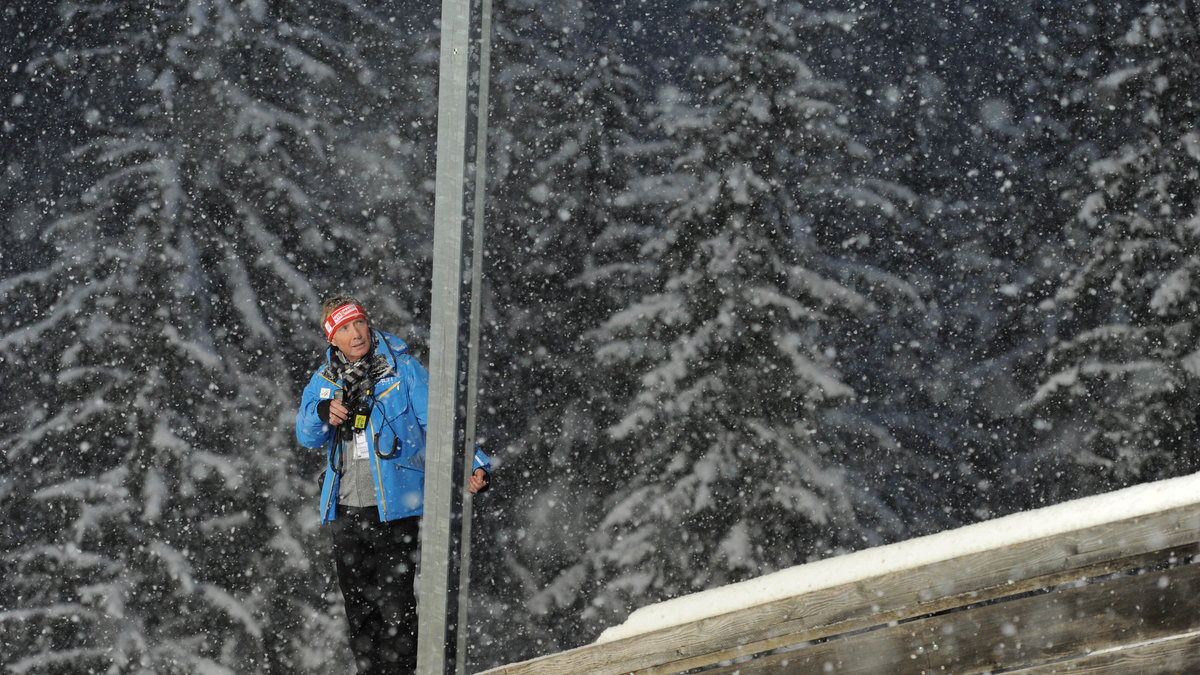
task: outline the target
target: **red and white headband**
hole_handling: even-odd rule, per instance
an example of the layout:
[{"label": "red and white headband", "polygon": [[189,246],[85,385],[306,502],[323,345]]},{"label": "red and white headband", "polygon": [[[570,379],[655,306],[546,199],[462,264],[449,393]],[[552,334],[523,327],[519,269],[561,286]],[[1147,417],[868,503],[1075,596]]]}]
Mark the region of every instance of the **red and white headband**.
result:
[{"label": "red and white headband", "polygon": [[367,316],[362,306],[351,303],[343,305],[332,311],[324,322],[323,326],[328,340],[332,341],[334,335],[340,327],[350,322],[360,318],[366,319]]}]

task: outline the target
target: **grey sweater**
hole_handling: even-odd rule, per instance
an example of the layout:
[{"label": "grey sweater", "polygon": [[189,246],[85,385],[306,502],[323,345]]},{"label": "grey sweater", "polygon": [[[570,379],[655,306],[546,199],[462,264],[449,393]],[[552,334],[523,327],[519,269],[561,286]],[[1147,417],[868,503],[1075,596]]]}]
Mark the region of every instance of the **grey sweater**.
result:
[{"label": "grey sweater", "polygon": [[345,467],[345,472],[342,476],[339,487],[338,504],[353,507],[368,507],[377,505],[374,487],[369,464],[371,460],[370,456],[360,459],[356,458],[353,441],[345,448],[347,461]]}]

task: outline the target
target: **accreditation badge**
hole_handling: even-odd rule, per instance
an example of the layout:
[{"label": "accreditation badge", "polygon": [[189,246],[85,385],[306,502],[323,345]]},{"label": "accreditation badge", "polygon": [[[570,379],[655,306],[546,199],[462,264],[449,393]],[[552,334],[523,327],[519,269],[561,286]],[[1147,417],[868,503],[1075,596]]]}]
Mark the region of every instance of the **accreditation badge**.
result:
[{"label": "accreditation badge", "polygon": [[368,459],[368,451],[366,435],[362,430],[354,434],[355,456],[356,459]]}]

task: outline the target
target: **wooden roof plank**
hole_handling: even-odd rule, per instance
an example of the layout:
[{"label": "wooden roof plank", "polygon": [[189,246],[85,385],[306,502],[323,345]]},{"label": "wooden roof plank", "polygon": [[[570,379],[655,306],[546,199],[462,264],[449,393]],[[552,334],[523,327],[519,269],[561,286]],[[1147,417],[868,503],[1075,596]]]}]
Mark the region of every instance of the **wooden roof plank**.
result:
[{"label": "wooden roof plank", "polygon": [[843,635],[857,632],[973,604],[993,601],[1063,584],[1093,579],[1117,572],[1147,568],[1166,560],[1175,560],[1198,552],[1195,544],[1187,546],[1109,561],[1082,568],[1068,570],[1033,579],[962,595],[940,598],[932,602],[864,617],[832,626],[809,626],[796,621],[797,630],[721,650],[715,650],[636,671],[642,675],[662,675],[760,654],[825,637],[836,639]]},{"label": "wooden roof plank", "polygon": [[1011,671],[1011,675],[1054,675],[1064,673],[1076,675],[1174,675],[1200,672],[1200,633],[1190,633],[1175,637],[1088,654],[1078,658]]},{"label": "wooden roof plank", "polygon": [[706,675],[778,672],[915,675],[932,672],[979,673],[1078,658],[1103,650],[1113,650],[1200,631],[1200,565],[1191,564],[1132,576],[1118,576],[1104,581],[925,618],[704,671]]}]

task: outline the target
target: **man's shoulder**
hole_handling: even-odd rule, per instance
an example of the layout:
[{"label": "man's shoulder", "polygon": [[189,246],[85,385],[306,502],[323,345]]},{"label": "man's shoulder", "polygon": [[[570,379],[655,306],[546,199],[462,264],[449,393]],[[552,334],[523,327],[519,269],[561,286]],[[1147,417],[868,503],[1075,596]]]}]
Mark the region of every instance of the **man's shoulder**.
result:
[{"label": "man's shoulder", "polygon": [[332,376],[327,372],[324,366],[312,374],[305,387],[305,392],[313,391],[319,388],[341,388],[337,380],[332,378]]},{"label": "man's shoulder", "polygon": [[409,351],[407,342],[398,336],[384,331],[376,330],[379,338],[387,347],[389,352],[398,357],[401,355],[407,355]]},{"label": "man's shoulder", "polygon": [[396,335],[377,330],[380,339],[386,347],[386,349],[381,350],[394,367],[399,368],[411,366],[420,363],[412,353],[407,342]]},{"label": "man's shoulder", "polygon": [[312,372],[308,382],[308,387],[312,387],[324,383],[332,383],[336,384],[338,378],[331,372],[332,366],[328,360],[328,352],[323,354],[322,360]]}]

